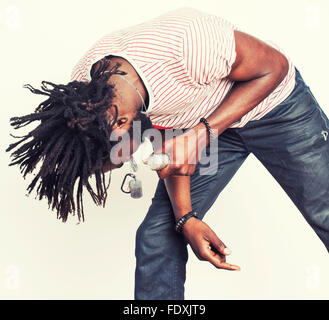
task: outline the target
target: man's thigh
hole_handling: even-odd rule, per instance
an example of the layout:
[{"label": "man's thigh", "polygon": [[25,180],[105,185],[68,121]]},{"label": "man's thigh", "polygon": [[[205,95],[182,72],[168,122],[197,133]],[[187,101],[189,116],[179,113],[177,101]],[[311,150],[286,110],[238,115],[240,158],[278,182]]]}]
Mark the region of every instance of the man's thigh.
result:
[{"label": "man's thigh", "polygon": [[298,86],[295,93],[263,119],[256,121],[240,131],[248,148],[262,163],[279,183],[325,244],[329,249],[329,158],[328,119],[316,101],[309,89],[303,82],[300,77],[297,81]]},{"label": "man's thigh", "polygon": [[[194,211],[198,212],[200,218],[202,219],[206,213],[214,203],[221,192],[224,189],[247,158],[249,154],[240,136],[236,133],[236,129],[226,129],[218,138],[218,143],[212,151],[210,147],[207,148],[206,152],[197,166],[195,172],[191,177],[191,195],[192,207]],[[217,153],[215,157],[212,157],[212,153]]]}]

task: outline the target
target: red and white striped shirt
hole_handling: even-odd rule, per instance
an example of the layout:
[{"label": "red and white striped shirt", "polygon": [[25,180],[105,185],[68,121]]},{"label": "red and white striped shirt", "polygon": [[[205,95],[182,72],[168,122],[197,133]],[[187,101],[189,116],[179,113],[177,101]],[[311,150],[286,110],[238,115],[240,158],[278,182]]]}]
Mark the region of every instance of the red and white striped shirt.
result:
[{"label": "red and white striped shirt", "polygon": [[[133,66],[143,81],[149,96],[149,102],[147,113],[154,127],[175,128],[189,128],[195,126],[201,117],[207,117],[216,109],[234,84],[227,77],[236,58],[234,34],[236,27],[229,22],[217,16],[208,14],[189,8],[183,8],[168,13],[144,23],[108,34],[98,41],[85,55],[74,68],[71,79],[81,81],[90,81],[90,71],[93,64],[105,56],[111,55],[123,57]],[[230,128],[243,127],[249,120],[258,120],[280,103],[291,93],[295,84],[295,69],[288,56],[289,70],[285,78],[270,95],[238,121],[232,124]]]}]

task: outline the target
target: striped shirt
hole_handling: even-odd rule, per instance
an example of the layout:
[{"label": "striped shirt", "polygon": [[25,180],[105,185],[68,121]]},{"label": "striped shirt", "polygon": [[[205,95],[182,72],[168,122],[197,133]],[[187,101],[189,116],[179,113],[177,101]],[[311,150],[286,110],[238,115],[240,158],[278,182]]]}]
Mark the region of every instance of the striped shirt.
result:
[{"label": "striped shirt", "polygon": [[[227,78],[236,57],[235,47],[234,32],[237,28],[225,19],[190,8],[183,8],[165,14],[141,24],[108,34],[94,44],[73,69],[71,80],[90,81],[90,72],[92,65],[105,56],[112,55],[124,58],[132,65],[139,75],[148,91],[149,103],[147,110],[147,114],[154,126],[160,128],[189,128],[195,126],[201,117],[207,117],[216,109],[235,83]],[[251,120],[258,120],[289,96],[295,85],[295,69],[288,56],[289,70],[286,76],[271,94],[238,121],[232,124],[230,128],[242,127]]]}]

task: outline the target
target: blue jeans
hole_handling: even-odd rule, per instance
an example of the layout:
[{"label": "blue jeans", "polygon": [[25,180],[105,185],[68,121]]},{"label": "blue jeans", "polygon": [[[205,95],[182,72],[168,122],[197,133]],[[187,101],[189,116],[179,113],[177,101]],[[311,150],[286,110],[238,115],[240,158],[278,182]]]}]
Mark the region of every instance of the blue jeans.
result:
[{"label": "blue jeans", "polygon": [[[293,91],[286,100],[278,105],[261,119],[249,122],[244,128],[229,128],[218,137],[218,167],[216,162],[215,174],[207,175],[200,175],[199,169],[207,165],[199,163],[194,174],[191,178],[191,193],[192,207],[202,218],[251,152],[261,162],[281,186],[294,203],[329,251],[329,136],[327,140],[329,128],[329,121],[316,101],[309,88],[304,82],[298,70],[296,70],[296,84]],[[174,215],[168,195],[163,181],[159,180],[152,203],[144,220],[138,229],[136,237],[136,248],[135,299],[168,299],[173,300],[184,299],[184,288],[187,257],[187,244],[182,235],[177,234],[174,230]]]}]

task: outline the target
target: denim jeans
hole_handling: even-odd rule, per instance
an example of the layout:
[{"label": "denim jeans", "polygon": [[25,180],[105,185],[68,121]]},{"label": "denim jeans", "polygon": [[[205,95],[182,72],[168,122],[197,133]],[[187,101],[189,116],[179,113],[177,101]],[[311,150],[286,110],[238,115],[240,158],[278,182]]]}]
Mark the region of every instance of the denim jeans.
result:
[{"label": "denim jeans", "polygon": [[[251,152],[261,162],[281,186],[325,245],[329,251],[329,136],[327,139],[329,128],[329,122],[308,87],[304,82],[298,70],[296,70],[296,83],[294,89],[287,99],[281,103],[259,120],[251,121],[242,128],[229,128],[218,137],[218,162],[216,162],[215,174],[208,175],[200,174],[200,168],[207,165],[199,163],[195,172],[191,177],[191,193],[192,207],[202,218]],[[174,231],[174,215],[168,195],[163,181],[159,180],[152,203],[146,216],[139,228],[136,237],[136,246],[135,299],[162,299],[179,300],[184,299],[184,288],[187,257],[187,244],[182,236]]]}]

